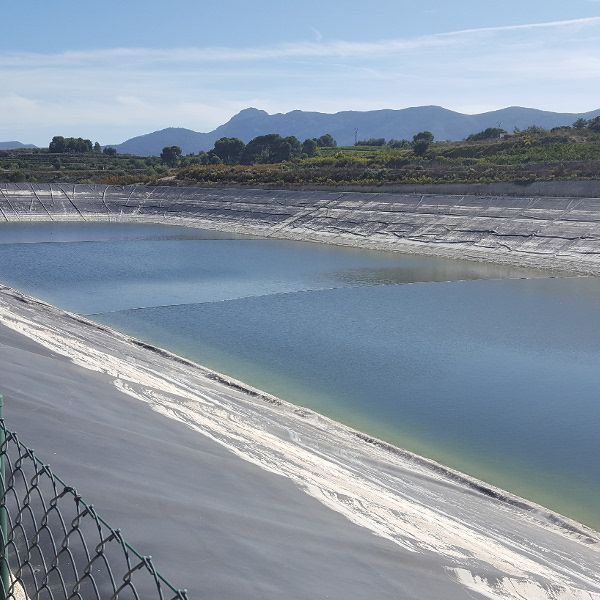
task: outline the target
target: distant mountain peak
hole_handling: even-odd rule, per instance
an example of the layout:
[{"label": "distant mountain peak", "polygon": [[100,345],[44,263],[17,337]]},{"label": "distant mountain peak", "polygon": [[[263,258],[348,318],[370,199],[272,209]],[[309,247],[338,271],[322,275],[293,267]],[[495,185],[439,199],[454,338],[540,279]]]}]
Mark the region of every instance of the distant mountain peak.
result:
[{"label": "distant mountain peak", "polygon": [[269,116],[268,112],[253,107],[249,107],[240,111],[229,120],[229,122],[250,119],[260,117]]},{"label": "distant mountain peak", "polygon": [[239,111],[238,115],[247,114],[261,114],[266,115],[268,114],[265,110],[259,109],[255,107],[249,107]]}]

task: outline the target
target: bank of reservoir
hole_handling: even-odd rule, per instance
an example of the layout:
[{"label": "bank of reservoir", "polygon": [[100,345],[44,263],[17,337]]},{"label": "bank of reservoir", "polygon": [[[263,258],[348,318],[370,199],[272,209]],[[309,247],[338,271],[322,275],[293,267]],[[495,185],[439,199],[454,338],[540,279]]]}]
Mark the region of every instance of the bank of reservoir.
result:
[{"label": "bank of reservoir", "polygon": [[593,277],[565,277],[563,273],[491,264],[245,236],[153,224],[20,223],[0,225],[0,280],[70,311],[78,312],[183,355],[263,389],[546,505],[599,529],[598,507],[600,447],[595,434],[600,420],[598,360],[600,356],[600,283]]}]

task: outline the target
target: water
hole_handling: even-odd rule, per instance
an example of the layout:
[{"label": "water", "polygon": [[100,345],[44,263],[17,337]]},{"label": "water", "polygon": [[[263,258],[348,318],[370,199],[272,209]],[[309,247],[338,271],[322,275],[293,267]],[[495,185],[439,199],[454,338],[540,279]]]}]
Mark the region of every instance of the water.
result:
[{"label": "water", "polygon": [[247,237],[155,225],[66,224],[0,225],[0,279],[29,293],[175,351],[266,390],[534,500],[600,529],[600,368],[600,281],[595,278],[548,278],[545,274],[514,268]]}]

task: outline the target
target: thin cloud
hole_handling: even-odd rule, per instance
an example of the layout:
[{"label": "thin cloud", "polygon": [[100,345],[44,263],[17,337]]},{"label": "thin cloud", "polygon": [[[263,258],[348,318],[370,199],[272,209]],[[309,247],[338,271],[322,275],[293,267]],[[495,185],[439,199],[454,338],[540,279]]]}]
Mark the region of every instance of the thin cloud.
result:
[{"label": "thin cloud", "polygon": [[498,26],[458,30],[454,32],[439,34],[436,35],[457,35],[486,32],[494,32],[515,31],[533,29],[556,28],[591,25],[600,23],[600,17],[588,17],[578,19],[564,20],[516,25]]},{"label": "thin cloud", "polygon": [[70,67],[99,64],[109,62],[114,66],[165,64],[248,62],[301,58],[363,58],[392,55],[414,50],[455,45],[467,42],[470,38],[484,35],[547,29],[578,28],[600,25],[600,17],[559,21],[466,29],[411,38],[393,39],[374,42],[358,42],[341,40],[329,42],[310,42],[270,46],[240,48],[222,47],[156,49],[152,48],[119,48],[83,51],[70,51],[54,54],[32,53],[0,53],[0,66],[9,68]]}]

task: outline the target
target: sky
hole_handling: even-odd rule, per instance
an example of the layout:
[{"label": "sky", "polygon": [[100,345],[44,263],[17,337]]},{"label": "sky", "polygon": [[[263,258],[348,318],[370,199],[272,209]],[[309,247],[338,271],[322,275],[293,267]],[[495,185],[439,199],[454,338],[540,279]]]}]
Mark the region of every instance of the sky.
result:
[{"label": "sky", "polygon": [[435,105],[471,114],[516,105],[565,112],[584,112],[600,108],[600,0],[306,0],[299,1],[278,0],[179,0],[170,3],[163,0],[3,0],[0,45],[0,139],[47,145],[53,135],[87,137],[102,144],[117,143],[134,136],[174,125],[207,132],[223,123],[240,110],[251,106],[275,113],[298,109],[328,112]]}]

